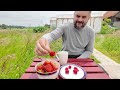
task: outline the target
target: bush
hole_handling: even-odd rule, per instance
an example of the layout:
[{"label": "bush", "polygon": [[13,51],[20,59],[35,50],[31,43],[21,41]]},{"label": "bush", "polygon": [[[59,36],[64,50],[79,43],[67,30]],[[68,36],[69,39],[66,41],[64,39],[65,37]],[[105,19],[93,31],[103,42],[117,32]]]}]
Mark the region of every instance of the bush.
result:
[{"label": "bush", "polygon": [[46,24],[45,23],[44,27],[50,28],[50,25]]},{"label": "bush", "polygon": [[108,25],[104,25],[106,26],[102,26],[102,30],[99,32],[102,34],[109,34],[113,32],[114,31],[116,30]]},{"label": "bush", "polygon": [[0,26],[2,29],[7,29],[7,25],[3,24],[1,25]]},{"label": "bush", "polygon": [[109,34],[116,30],[117,30],[117,28],[110,26],[111,20],[112,19],[105,19],[102,23],[102,27],[100,33],[101,34]]},{"label": "bush", "polygon": [[46,27],[41,26],[33,28],[33,32],[35,33],[39,32],[43,32],[49,28]]}]

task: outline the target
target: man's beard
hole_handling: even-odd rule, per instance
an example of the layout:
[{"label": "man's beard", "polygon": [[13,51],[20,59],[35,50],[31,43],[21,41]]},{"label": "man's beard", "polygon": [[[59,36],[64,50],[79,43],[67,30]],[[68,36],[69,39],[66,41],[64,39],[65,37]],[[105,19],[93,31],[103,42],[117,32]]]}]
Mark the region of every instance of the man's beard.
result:
[{"label": "man's beard", "polygon": [[[76,21],[75,23],[74,21],[74,26],[76,29],[80,29],[84,28],[86,24],[83,22]],[[83,24],[80,26],[76,24],[78,24]]]}]

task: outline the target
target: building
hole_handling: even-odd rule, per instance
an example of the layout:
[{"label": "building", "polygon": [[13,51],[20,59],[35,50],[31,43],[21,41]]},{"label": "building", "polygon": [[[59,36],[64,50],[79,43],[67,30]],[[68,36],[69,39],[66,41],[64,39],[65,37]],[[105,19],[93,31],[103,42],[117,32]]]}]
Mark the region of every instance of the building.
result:
[{"label": "building", "polygon": [[101,30],[103,18],[103,13],[93,13],[92,12],[91,17],[88,22],[87,24],[96,31],[95,32],[95,33],[99,33]]},{"label": "building", "polygon": [[50,29],[52,30],[56,28],[57,27],[56,24],[56,17],[51,17],[50,22]]},{"label": "building", "polygon": [[[100,32],[103,19],[103,13],[91,13],[91,17],[88,22],[87,24],[92,28],[94,29],[96,33]],[[54,23],[55,24],[56,21],[56,25],[55,26],[57,27],[61,25],[62,24],[69,22],[73,22],[73,16],[74,18],[73,14],[62,14],[64,15],[60,15],[56,16],[56,20],[54,20],[54,22],[51,22],[52,27],[51,25],[52,28]],[[51,21],[53,21],[52,19],[51,17]]]},{"label": "building", "polygon": [[57,24],[56,22],[57,25],[55,26],[60,26],[62,24],[69,22],[73,22],[73,14],[66,14],[62,15],[58,15],[56,20]]},{"label": "building", "polygon": [[108,11],[103,15],[103,19],[107,19],[105,18],[111,19],[111,24],[109,25],[116,27],[116,28],[120,28],[120,11]]}]

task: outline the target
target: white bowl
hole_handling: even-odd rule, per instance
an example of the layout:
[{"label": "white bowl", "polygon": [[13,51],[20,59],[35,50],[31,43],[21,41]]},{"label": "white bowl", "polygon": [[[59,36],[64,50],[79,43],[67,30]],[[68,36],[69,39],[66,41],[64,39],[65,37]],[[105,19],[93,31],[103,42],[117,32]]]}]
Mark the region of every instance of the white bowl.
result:
[{"label": "white bowl", "polygon": [[[86,77],[86,72],[82,67],[75,64],[68,63],[68,64],[61,66],[59,73],[59,76],[63,79],[85,79]],[[76,75],[73,71],[75,67],[79,70],[77,72]],[[68,73],[65,73],[66,69],[68,69]],[[71,66],[71,68],[68,67]]]},{"label": "white bowl", "polygon": [[[47,59],[35,65],[35,70],[39,79],[56,79],[59,73],[60,67],[60,66],[59,62],[55,61],[56,60]],[[52,72],[45,73],[39,72],[37,71],[37,67],[39,64],[43,64],[46,60],[49,61],[54,64],[57,69],[58,67],[58,69]]]}]

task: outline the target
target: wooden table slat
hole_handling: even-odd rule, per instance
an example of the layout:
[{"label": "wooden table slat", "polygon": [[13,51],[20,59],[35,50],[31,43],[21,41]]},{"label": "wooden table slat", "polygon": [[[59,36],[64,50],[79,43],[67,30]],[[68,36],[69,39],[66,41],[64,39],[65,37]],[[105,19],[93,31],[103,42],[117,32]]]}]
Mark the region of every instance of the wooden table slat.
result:
[{"label": "wooden table slat", "polygon": [[[76,64],[83,67],[98,67],[98,65],[95,62],[85,62],[83,61],[83,62],[70,62],[70,63],[72,63],[72,64]],[[69,62],[68,63],[69,63]]]},{"label": "wooden table slat", "polygon": [[110,79],[109,75],[108,75],[105,73],[88,73],[86,77],[86,79]]},{"label": "wooden table slat", "polygon": [[[81,61],[86,62],[93,62],[94,60],[87,58],[89,59],[81,59],[69,58],[69,60],[67,61],[72,62],[83,62]],[[34,60],[32,61],[36,62],[44,60],[46,60],[46,58],[41,58],[43,59],[39,58],[34,58]],[[54,58],[53,59],[58,61],[58,59]]]},{"label": "wooden table slat", "polygon": [[104,70],[100,69],[102,68],[96,67],[83,67],[83,69],[88,73],[89,72],[90,73],[94,73],[92,72],[97,73],[104,73]]},{"label": "wooden table slat", "polygon": [[30,79],[30,76],[34,73],[25,73],[19,78],[22,79]]},{"label": "wooden table slat", "polygon": [[70,57],[69,62],[93,62],[94,60],[89,58],[85,59],[81,59],[71,58]]},{"label": "wooden table slat", "polygon": [[31,67],[35,67],[36,64],[40,62],[32,62],[30,66]]},{"label": "wooden table slat", "polygon": [[33,61],[35,62],[39,62],[43,60],[40,58],[34,58]]}]

